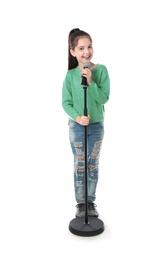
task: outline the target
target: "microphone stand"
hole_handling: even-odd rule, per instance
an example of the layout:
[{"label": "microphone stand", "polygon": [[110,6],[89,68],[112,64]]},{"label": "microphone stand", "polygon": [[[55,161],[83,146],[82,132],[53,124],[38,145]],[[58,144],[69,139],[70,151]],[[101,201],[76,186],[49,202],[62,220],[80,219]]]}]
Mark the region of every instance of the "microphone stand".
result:
[{"label": "microphone stand", "polygon": [[[71,220],[69,224],[69,229],[71,233],[75,234],[75,235],[88,237],[89,236],[94,236],[100,234],[104,231],[104,225],[103,221],[96,217],[92,217],[88,216],[88,184],[87,165],[87,137],[88,127],[86,126],[84,126],[84,130],[85,150],[85,217],[77,217]],[[87,110],[87,82],[86,77],[83,76],[82,79],[82,83],[84,91],[84,115],[86,116],[88,115]]]}]

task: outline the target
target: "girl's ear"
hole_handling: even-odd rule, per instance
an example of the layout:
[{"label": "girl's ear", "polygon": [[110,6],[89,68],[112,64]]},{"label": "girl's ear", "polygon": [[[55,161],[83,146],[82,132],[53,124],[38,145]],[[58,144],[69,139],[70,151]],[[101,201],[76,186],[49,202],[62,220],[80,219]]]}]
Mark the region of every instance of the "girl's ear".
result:
[{"label": "girl's ear", "polygon": [[70,48],[70,52],[73,57],[75,57],[75,54],[73,50],[71,49]]}]

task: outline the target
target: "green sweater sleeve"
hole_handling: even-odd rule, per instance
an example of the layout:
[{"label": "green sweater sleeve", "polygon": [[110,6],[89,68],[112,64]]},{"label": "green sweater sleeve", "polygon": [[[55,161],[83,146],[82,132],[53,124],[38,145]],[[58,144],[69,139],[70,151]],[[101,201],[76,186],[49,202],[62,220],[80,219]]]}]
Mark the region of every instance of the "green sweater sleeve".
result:
[{"label": "green sweater sleeve", "polygon": [[62,96],[62,105],[64,110],[68,115],[71,119],[75,120],[76,118],[79,114],[74,107],[73,99],[73,95],[72,88],[73,82],[71,82],[71,78],[69,73],[67,72],[66,76],[63,83]]},{"label": "green sweater sleeve", "polygon": [[[110,88],[110,81],[109,77],[108,72],[105,66],[102,66],[103,69],[99,75],[96,75],[93,74],[93,80],[91,84],[89,85],[88,90],[95,101],[102,105],[103,105],[109,100]],[[97,76],[98,79],[96,84],[95,80],[94,82],[95,77],[96,76]]]}]

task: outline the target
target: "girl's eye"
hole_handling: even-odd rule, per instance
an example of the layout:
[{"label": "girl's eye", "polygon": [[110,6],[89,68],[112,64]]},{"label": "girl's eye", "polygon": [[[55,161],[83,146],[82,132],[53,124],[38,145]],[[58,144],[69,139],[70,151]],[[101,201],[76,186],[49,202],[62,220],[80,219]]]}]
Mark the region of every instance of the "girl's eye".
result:
[{"label": "girl's eye", "polygon": [[[82,51],[84,50],[84,47],[80,47],[79,50]],[[92,49],[92,46],[89,46],[88,49]]]}]

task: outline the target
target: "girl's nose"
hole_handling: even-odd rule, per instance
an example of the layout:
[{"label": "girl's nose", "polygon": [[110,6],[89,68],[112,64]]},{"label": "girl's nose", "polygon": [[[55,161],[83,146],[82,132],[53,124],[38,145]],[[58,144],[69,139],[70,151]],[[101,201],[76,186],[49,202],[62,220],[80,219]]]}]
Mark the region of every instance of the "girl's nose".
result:
[{"label": "girl's nose", "polygon": [[85,54],[89,54],[90,53],[88,48],[87,50],[86,48],[85,53]]}]

